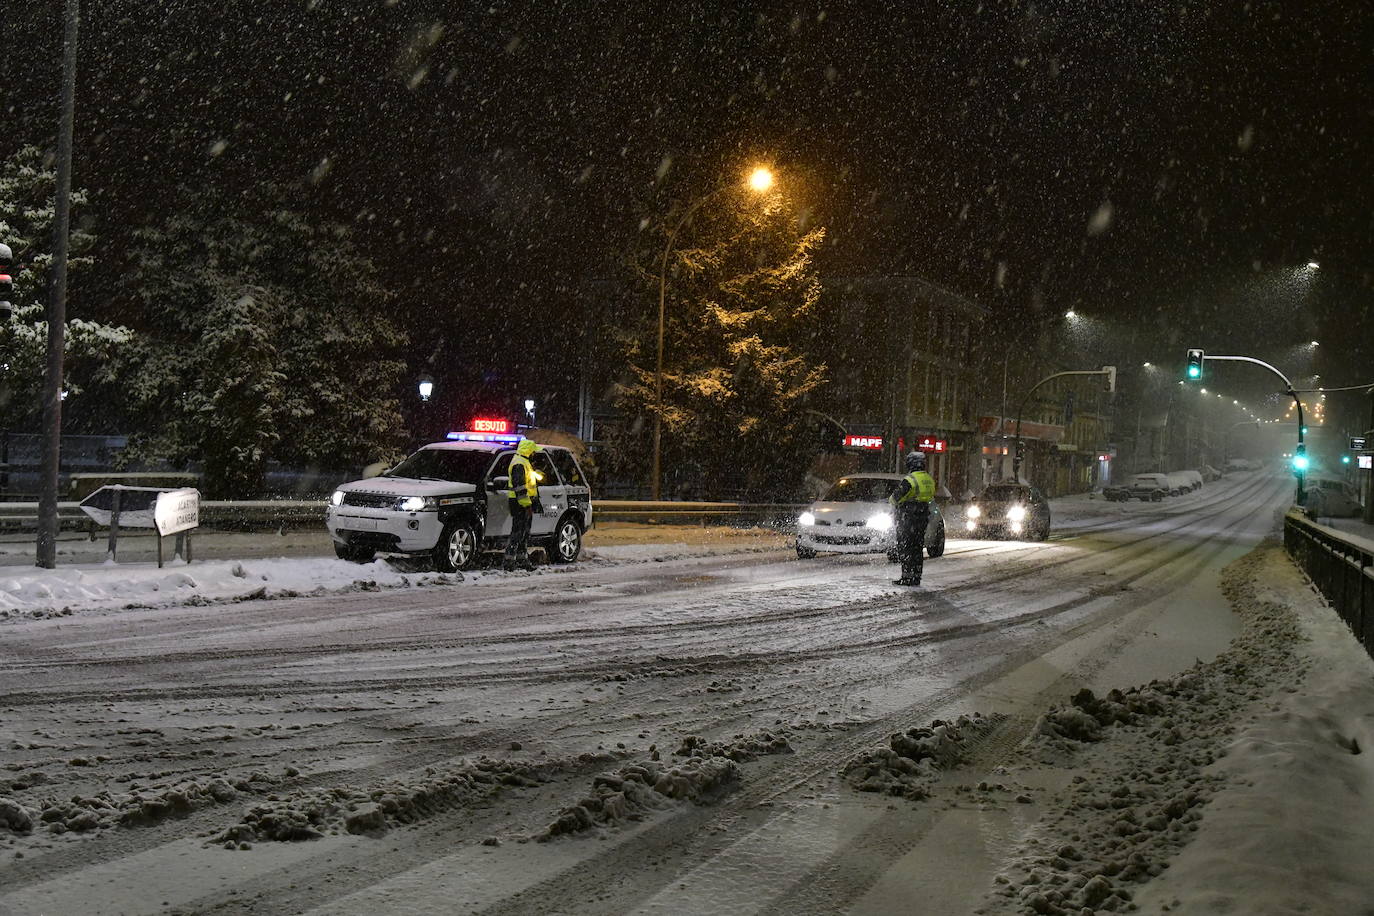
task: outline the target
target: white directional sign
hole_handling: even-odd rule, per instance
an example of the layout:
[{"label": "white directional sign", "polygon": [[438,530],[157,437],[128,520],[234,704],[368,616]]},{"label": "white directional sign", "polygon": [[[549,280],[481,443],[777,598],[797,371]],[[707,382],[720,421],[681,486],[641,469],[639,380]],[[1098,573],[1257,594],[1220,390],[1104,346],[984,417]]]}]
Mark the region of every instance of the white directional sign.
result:
[{"label": "white directional sign", "polygon": [[188,488],[162,492],[158,495],[154,509],[154,523],[159,535],[164,536],[198,527],[199,521],[199,491],[193,488]]}]

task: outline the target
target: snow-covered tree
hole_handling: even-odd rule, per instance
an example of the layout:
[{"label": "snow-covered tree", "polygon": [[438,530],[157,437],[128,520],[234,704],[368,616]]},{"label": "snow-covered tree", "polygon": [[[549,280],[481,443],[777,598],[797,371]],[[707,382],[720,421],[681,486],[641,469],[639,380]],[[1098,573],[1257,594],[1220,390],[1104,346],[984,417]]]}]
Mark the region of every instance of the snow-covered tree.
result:
[{"label": "snow-covered tree", "polygon": [[126,293],[138,312],[138,338],[123,356],[120,371],[142,421],[129,455],[181,464],[203,461],[206,491],[215,496],[242,496],[259,491],[268,459],[296,466],[352,467],[396,452],[403,435],[398,399],[403,337],[390,315],[393,296],[378,282],[372,264],[354,246],[344,226],[313,224],[296,212],[276,205],[239,215],[220,212],[206,200],[137,233]]},{"label": "snow-covered tree", "polygon": [[[53,166],[43,149],[28,145],[0,163],[0,241],[10,246],[15,256],[13,319],[0,324],[0,424],[9,429],[36,429],[40,421],[48,326],[45,314],[52,241],[56,180]],[[81,318],[84,303],[75,298],[68,306],[64,358],[64,388],[68,395],[78,395],[89,382],[107,379],[112,352],[129,340],[129,330]],[[97,239],[74,216],[70,235],[68,264],[69,276],[75,281],[95,263],[91,253]],[[71,199],[74,215],[89,200],[85,190],[73,189]]]},{"label": "snow-covered tree", "polygon": [[[700,211],[681,237],[691,242],[675,249],[669,261],[662,413],[664,480],[698,477],[710,492],[783,493],[797,488],[815,449],[814,420],[807,409],[826,379],[826,366],[811,363],[804,354],[816,335],[821,285],[811,261],[825,234],[822,228],[804,229],[777,195],[745,205],[727,203]],[[619,402],[627,417],[644,419],[616,440],[622,463],[630,450],[646,471],[655,409],[656,314],[627,344],[630,378],[620,387]],[[656,296],[657,276],[650,283]]]}]

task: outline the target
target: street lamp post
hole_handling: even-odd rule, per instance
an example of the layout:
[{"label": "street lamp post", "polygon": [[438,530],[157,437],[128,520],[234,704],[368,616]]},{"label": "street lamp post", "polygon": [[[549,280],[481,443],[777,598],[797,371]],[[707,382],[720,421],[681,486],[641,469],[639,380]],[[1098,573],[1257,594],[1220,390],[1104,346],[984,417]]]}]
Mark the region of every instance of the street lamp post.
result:
[{"label": "street lamp post", "polygon": [[[661,498],[661,437],[663,402],[663,370],[666,317],[667,266],[677,235],[690,219],[705,203],[735,186],[732,181],[718,187],[699,198],[689,206],[670,232],[660,258],[657,346],[655,381],[655,414],[653,440],[652,475],[652,497],[655,501]],[[773,174],[767,169],[759,166],[751,172],[747,180],[748,187],[758,193],[764,193],[773,186]]]},{"label": "street lamp post", "polygon": [[40,568],[55,569],[56,545],[58,528],[57,509],[60,466],[62,381],[65,340],[66,282],[69,240],[70,201],[78,29],[80,15],[79,0],[65,0],[65,26],[53,228],[53,252],[47,312],[47,362],[43,398],[42,454],[35,564]]}]

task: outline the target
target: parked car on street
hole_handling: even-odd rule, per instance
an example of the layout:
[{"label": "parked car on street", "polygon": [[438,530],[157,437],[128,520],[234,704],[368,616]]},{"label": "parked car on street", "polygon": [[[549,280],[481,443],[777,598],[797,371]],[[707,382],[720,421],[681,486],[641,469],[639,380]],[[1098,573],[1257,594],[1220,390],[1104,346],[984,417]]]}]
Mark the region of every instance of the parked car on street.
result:
[{"label": "parked car on street", "polygon": [[1161,501],[1166,495],[1171,495],[1171,488],[1167,474],[1150,472],[1135,474],[1125,488],[1129,493],[1129,498],[1134,498],[1143,501]]},{"label": "parked car on street", "polygon": [[988,486],[965,508],[965,529],[969,536],[1008,536],[1043,541],[1048,537],[1051,526],[1051,513],[1048,501],[1038,489],[1026,484],[1009,481]]},{"label": "parked car on street", "polygon": [[1189,476],[1188,472],[1180,471],[1174,471],[1165,475],[1168,482],[1170,496],[1178,496],[1191,492],[1195,489],[1193,479]]},{"label": "parked car on street", "polygon": [[[849,553],[886,552],[890,560],[896,561],[894,519],[888,499],[903,479],[903,475],[888,473],[864,473],[840,478],[798,518],[796,552],[800,559],[814,558],[821,551]],[[943,555],[946,539],[945,520],[937,505],[932,502],[925,540],[926,555],[934,558]]]},{"label": "parked car on street", "polygon": [[[449,441],[426,445],[381,476],[345,483],[332,493],[324,519],[338,558],[368,563],[379,553],[432,558],[437,570],[450,573],[470,567],[482,551],[504,549],[512,528],[505,488],[509,486],[508,471],[519,436],[451,433]],[[569,448],[544,445],[529,459],[538,478],[542,512],[533,518],[529,545],[543,548],[552,563],[571,563],[579,557],[583,534],[593,522],[589,483]]]},{"label": "parked car on street", "polygon": [[1308,477],[1306,488],[1307,493],[1305,507],[1308,515],[1315,517],[1354,517],[1362,514],[1363,506],[1354,487],[1344,480],[1328,477]]}]

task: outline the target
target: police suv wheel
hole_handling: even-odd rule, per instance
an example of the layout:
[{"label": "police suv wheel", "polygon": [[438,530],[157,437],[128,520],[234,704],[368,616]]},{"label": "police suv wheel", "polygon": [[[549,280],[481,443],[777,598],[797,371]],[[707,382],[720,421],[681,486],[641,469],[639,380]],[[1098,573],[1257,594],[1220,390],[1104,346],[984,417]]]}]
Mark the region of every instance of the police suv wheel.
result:
[{"label": "police suv wheel", "polygon": [[555,532],[549,555],[551,562],[559,564],[573,563],[580,554],[582,539],[581,527],[571,518],[564,518],[559,524]]},{"label": "police suv wheel", "polygon": [[457,572],[471,566],[477,554],[477,542],[475,533],[470,526],[460,523],[454,523],[445,528],[434,550],[434,558],[436,569],[446,573]]}]

